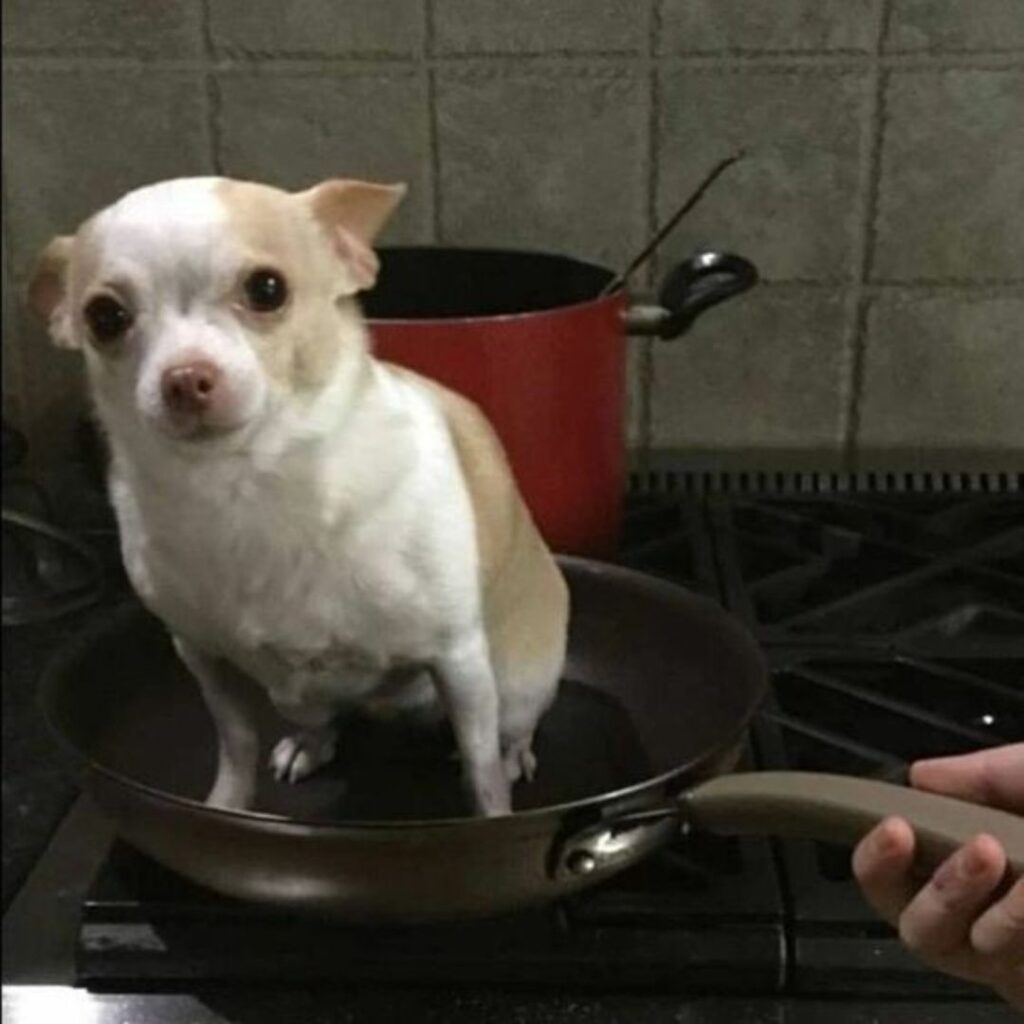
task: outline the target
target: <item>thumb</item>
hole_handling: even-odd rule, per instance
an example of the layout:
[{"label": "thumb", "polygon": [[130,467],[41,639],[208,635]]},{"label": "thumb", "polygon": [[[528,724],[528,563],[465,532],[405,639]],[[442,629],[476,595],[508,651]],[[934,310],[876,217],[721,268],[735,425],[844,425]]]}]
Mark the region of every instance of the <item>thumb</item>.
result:
[{"label": "thumb", "polygon": [[917,788],[997,807],[1011,812],[1024,813],[1024,742],[981,750],[960,756],[919,761],[911,766],[910,775],[911,784]]}]

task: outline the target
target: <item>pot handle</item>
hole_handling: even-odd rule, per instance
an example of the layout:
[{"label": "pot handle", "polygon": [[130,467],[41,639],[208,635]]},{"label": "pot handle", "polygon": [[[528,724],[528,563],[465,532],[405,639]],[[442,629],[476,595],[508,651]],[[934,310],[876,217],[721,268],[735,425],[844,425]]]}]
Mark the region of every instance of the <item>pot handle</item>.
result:
[{"label": "pot handle", "polygon": [[758,280],[757,268],[745,258],[734,254],[710,251],[696,254],[676,265],[666,277],[659,292],[658,306],[640,305],[631,307],[625,314],[626,329],[629,334],[655,335],[665,340],[676,338],[687,330],[701,313],[715,305],[750,289]]},{"label": "pot handle", "polygon": [[757,771],[723,775],[701,784],[681,796],[677,804],[612,818],[584,830],[562,845],[558,863],[562,875],[590,875],[624,866],[661,841],[668,826],[697,828],[724,835],[773,835],[803,838],[854,845],[879,822],[893,814],[906,818],[917,836],[915,869],[927,875],[956,849],[983,831],[998,839],[1006,852],[1010,873],[1024,877],[1024,816],[895,784],[839,775],[790,771]]}]

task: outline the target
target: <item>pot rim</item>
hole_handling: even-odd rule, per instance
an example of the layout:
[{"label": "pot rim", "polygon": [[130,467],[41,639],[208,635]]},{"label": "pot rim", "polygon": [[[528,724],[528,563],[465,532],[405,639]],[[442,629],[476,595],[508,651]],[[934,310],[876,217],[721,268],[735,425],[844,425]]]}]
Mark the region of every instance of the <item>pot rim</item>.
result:
[{"label": "pot rim", "polygon": [[[557,316],[578,312],[589,307],[597,307],[604,303],[619,304],[628,301],[625,285],[621,284],[608,294],[547,308],[502,314],[473,314],[462,316],[434,317],[375,317],[364,313],[368,326],[403,327],[470,325],[492,325],[496,323],[520,323],[548,316]],[[607,282],[615,278],[615,272],[600,264],[560,253],[539,249],[507,247],[443,245],[413,245],[380,246],[376,251],[385,255],[389,252],[414,253],[448,252],[467,253],[489,256],[535,257],[556,263],[572,264],[605,274]]]}]

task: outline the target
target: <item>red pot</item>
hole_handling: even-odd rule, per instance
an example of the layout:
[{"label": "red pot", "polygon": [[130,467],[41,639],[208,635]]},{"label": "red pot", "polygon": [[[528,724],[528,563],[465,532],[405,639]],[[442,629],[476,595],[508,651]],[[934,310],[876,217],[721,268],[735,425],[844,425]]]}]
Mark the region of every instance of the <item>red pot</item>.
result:
[{"label": "red pot", "polygon": [[704,253],[674,268],[661,291],[661,306],[632,307],[621,287],[602,297],[600,292],[615,276],[610,270],[563,256],[529,252],[424,247],[383,249],[379,284],[363,298],[378,356],[437,380],[475,401],[487,415],[503,443],[522,494],[548,544],[557,551],[601,557],[611,554],[617,546],[625,481],[624,411],[626,331],[670,338],[682,333],[702,310],[750,287],[757,279],[753,266],[738,256]]}]

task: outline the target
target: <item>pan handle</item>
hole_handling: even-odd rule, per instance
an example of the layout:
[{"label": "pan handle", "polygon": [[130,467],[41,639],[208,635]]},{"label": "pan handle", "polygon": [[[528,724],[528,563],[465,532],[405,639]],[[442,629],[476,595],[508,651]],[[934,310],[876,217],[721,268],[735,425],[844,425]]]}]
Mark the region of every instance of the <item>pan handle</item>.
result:
[{"label": "pan handle", "polygon": [[886,782],[822,773],[779,771],[756,771],[723,775],[703,783],[683,795],[676,804],[613,816],[578,832],[560,846],[554,869],[559,877],[610,875],[665,842],[675,830],[696,828],[723,835],[771,835],[803,838],[853,845],[885,818],[895,814],[907,820],[917,835],[915,867],[924,876],[975,835],[985,832],[999,840],[1006,852],[1010,874],[1024,877],[1024,816]]},{"label": "pan handle", "polygon": [[700,314],[711,307],[752,288],[758,282],[758,273],[753,263],[736,254],[711,251],[697,253],[675,265],[667,275],[658,293],[658,305],[634,305],[624,313],[626,332],[633,335],[655,335],[664,340],[674,339],[687,331]]},{"label": "pan handle", "polygon": [[683,818],[693,826],[726,835],[767,834],[854,844],[884,818],[895,815],[905,818],[914,830],[917,838],[916,868],[926,875],[972,837],[984,831],[999,840],[1006,853],[1010,870],[1016,875],[1024,875],[1024,816],[898,785],[854,777],[807,772],[763,771],[723,775],[699,785],[681,798]]}]

